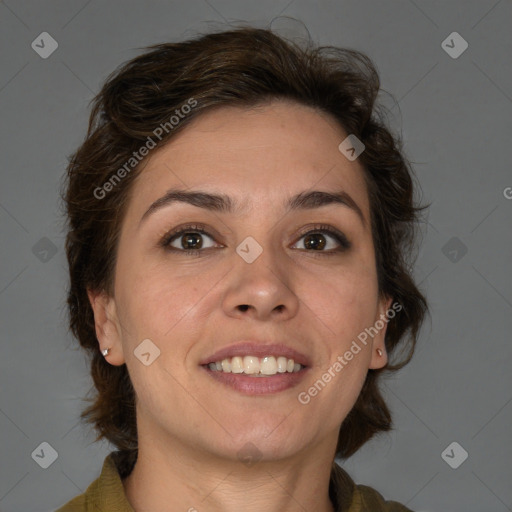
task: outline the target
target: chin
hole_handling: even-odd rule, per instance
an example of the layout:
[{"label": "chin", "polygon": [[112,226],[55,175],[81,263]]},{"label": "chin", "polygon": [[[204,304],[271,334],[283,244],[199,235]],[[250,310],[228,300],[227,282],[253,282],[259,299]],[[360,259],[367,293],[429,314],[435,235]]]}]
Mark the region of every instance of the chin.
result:
[{"label": "chin", "polygon": [[233,452],[235,457],[240,458],[245,456],[252,457],[259,457],[265,460],[270,460],[279,459],[291,456],[302,449],[301,441],[304,442],[304,432],[290,431],[290,426],[287,419],[279,418],[274,417],[263,421],[260,417],[258,424],[246,425],[245,429],[238,423],[236,431],[230,430],[232,437],[227,436],[226,440],[229,446],[223,447],[227,450]]}]

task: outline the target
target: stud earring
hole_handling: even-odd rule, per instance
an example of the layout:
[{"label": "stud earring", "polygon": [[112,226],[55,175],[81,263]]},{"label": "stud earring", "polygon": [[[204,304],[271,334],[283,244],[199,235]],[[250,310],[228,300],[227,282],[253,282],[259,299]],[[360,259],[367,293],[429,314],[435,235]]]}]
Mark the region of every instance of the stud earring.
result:
[{"label": "stud earring", "polygon": [[376,350],[379,357],[381,357],[383,355],[383,351],[379,348],[376,349],[378,350]]},{"label": "stud earring", "polygon": [[109,348],[107,348],[101,351],[101,352],[103,356],[107,356],[111,349]]}]

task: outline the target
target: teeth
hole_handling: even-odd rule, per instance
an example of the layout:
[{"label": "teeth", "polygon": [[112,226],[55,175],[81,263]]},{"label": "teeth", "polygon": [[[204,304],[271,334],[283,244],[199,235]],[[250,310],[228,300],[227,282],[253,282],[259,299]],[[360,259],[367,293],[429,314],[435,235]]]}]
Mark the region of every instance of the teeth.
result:
[{"label": "teeth", "polygon": [[281,356],[277,358],[277,371],[280,373],[285,373],[287,370],[287,358]]},{"label": "teeth", "polygon": [[[237,356],[231,359],[231,372],[236,374],[243,373],[244,368],[243,365],[243,361],[241,357]],[[224,361],[228,361],[226,358]]]},{"label": "teeth", "polygon": [[208,364],[209,369],[213,371],[220,371],[226,373],[245,374],[259,377],[276,375],[278,373],[295,373],[301,370],[303,366],[292,359],[288,359],[282,355],[276,358],[273,356],[268,356],[261,358],[254,356],[248,355],[243,357],[237,356],[230,359],[228,358]]},{"label": "teeth", "polygon": [[260,373],[260,363],[259,358],[252,356],[245,356],[243,360],[243,370],[245,374],[256,374]]},{"label": "teeth", "polygon": [[264,357],[261,362],[260,369],[260,373],[264,375],[275,375],[277,372],[277,364],[276,359],[272,356],[268,356],[270,357]]}]

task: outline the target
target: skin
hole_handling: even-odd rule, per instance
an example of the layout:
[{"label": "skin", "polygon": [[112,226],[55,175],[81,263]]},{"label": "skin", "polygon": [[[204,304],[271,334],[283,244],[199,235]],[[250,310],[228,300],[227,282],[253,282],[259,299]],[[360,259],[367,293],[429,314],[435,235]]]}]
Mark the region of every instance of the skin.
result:
[{"label": "skin", "polygon": [[[89,290],[100,348],[112,348],[106,359],[112,365],[126,364],[137,395],[139,457],[132,473],[123,482],[128,499],[137,512],[149,510],[270,511],[333,510],[327,492],[340,424],[356,402],[368,370],[380,368],[387,364],[383,328],[306,406],[298,402],[298,395],[320,378],[366,327],[372,326],[389,307],[392,299],[379,297],[367,191],[360,162],[347,160],[337,147],[347,135],[329,115],[292,103],[276,101],[253,109],[225,107],[202,115],[162,148],[153,151],[136,181],[121,228],[113,296]],[[305,379],[298,386],[273,395],[248,396],[216,382],[199,365],[200,360],[219,349],[248,338],[282,342],[306,354],[313,363]],[[229,195],[241,205],[240,212],[213,212],[184,203],[174,203],[158,210],[139,223],[145,211],[172,186]],[[363,212],[365,223],[347,206],[336,204],[287,213],[283,204],[292,195],[312,190],[337,192],[341,189],[348,193]],[[167,250],[158,244],[168,231],[185,223],[202,223],[213,237],[203,236],[203,252],[196,256]],[[350,249],[325,255],[304,245],[303,227],[314,229],[316,224],[326,224],[343,232],[352,244]],[[147,367],[134,356],[134,349],[147,337],[162,351],[159,357]],[[234,249],[249,235],[263,248],[261,256],[249,265]],[[247,442],[258,449],[261,460],[248,467],[236,455]],[[325,234],[326,251],[340,246],[334,238]],[[181,237],[172,243],[179,251]]]}]

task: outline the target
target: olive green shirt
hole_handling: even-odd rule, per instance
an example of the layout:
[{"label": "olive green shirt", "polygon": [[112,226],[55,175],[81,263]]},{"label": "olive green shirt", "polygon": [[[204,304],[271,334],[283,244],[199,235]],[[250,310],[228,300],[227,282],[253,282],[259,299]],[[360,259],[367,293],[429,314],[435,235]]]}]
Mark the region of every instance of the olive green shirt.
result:
[{"label": "olive green shirt", "polygon": [[[90,484],[85,493],[76,497],[55,512],[134,512],[126,497],[120,473],[118,469],[116,460],[113,455],[120,452],[113,452],[105,458],[100,477]],[[369,487],[355,484],[348,474],[339,465],[333,464],[329,489],[330,498],[336,512],[413,512],[397,502],[387,501],[375,490]]]}]

